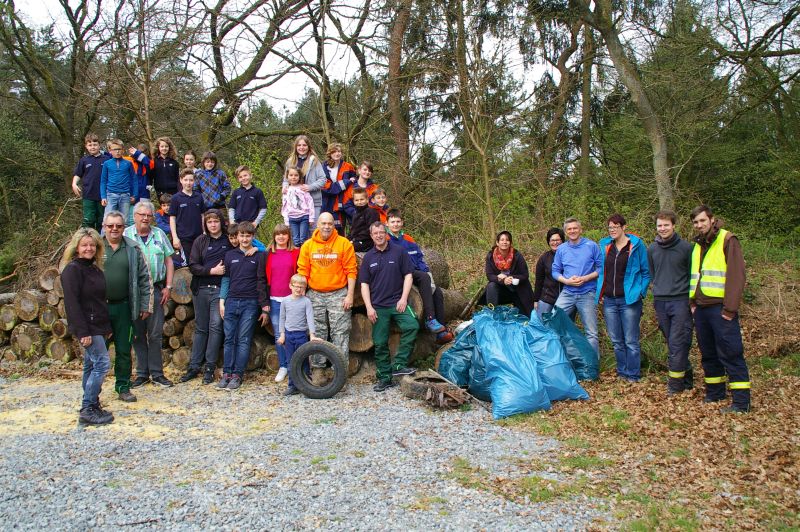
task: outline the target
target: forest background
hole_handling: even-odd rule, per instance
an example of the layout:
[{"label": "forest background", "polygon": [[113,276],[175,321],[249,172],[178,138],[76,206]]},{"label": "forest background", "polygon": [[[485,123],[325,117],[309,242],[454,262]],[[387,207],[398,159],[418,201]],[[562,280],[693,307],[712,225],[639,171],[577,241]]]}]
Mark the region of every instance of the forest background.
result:
[{"label": "forest background", "polygon": [[[497,230],[512,230],[518,246],[536,252],[544,248],[544,231],[571,215],[580,217],[592,238],[603,236],[606,216],[617,211],[627,216],[630,230],[653,240],[652,215],[660,208],[674,208],[682,214],[681,233],[691,232],[685,215],[694,204],[708,203],[745,242],[754,241],[764,253],[795,258],[800,232],[800,22],[797,2],[753,0],[515,1],[503,0],[259,0],[173,3],[159,0],[58,0],[55,14],[32,16],[41,6],[18,7],[6,0],[0,8],[0,209],[6,222],[0,225],[0,277],[9,276],[32,256],[43,256],[76,227],[81,211],[68,186],[87,132],[150,145],[162,134],[174,139],[180,152],[214,150],[230,176],[237,164],[250,164],[269,201],[271,217],[259,233],[264,238],[279,214],[279,178],[294,135],[308,134],[321,156],[330,142],[341,142],[350,161],[370,160],[376,165],[375,180],[388,190],[390,205],[404,208],[411,232],[455,258],[488,249]],[[294,101],[277,104],[270,91],[288,81],[298,87]]]}]

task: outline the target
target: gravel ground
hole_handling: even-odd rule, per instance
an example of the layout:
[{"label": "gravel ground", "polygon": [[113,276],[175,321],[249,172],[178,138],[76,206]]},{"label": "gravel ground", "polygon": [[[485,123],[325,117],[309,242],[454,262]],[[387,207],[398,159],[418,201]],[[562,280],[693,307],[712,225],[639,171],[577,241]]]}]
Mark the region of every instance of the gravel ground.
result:
[{"label": "gravel ground", "polygon": [[435,412],[401,395],[397,387],[383,394],[373,393],[370,384],[351,384],[332,400],[316,401],[299,396],[281,398],[284,386],[247,381],[239,392],[216,391],[195,381],[166,390],[149,384],[134,391],[140,401],[126,405],[115,398],[111,379],[106,381],[101,402],[116,415],[114,425],[78,429],[76,421],[81,392],[78,381],[26,379],[0,381],[0,529],[175,529],[288,530],[315,528],[330,530],[486,530],[585,529],[597,518],[606,519],[600,501],[585,498],[541,504],[517,504],[485,490],[464,487],[451,475],[454,461],[463,459],[490,477],[511,478],[521,475],[514,463],[556,448],[558,442],[494,424],[485,410]]}]

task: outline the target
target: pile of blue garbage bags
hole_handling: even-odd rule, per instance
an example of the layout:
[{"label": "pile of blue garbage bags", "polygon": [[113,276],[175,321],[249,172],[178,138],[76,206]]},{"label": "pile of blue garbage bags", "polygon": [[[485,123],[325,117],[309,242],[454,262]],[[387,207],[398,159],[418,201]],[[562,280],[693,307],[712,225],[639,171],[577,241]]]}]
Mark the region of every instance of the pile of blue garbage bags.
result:
[{"label": "pile of blue garbage bags", "polygon": [[516,308],[503,306],[494,308],[486,307],[474,315],[472,322],[459,332],[452,347],[442,354],[439,365],[439,373],[452,382],[468,389],[470,393],[479,399],[492,402],[492,412],[495,420],[517,414],[550,409],[552,401],[571,399],[589,400],[589,395],[577,381],[582,380],[597,380],[599,373],[597,353],[566,314],[558,306],[540,320],[535,311],[529,317],[519,314]]}]

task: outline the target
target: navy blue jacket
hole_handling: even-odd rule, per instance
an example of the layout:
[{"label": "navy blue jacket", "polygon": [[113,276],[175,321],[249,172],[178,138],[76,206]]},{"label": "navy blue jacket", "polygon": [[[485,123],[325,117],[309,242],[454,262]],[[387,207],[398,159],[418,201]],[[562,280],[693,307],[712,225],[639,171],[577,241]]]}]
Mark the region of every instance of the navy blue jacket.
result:
[{"label": "navy blue jacket", "polygon": [[87,200],[100,201],[100,184],[102,164],[112,157],[104,153],[100,153],[96,156],[87,154],[82,157],[76,165],[73,175],[81,177],[82,198]]}]

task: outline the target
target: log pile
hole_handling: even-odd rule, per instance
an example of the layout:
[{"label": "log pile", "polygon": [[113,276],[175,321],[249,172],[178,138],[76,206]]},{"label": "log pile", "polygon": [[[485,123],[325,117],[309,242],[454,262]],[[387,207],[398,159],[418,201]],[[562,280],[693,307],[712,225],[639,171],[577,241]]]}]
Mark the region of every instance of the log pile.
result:
[{"label": "log pile", "polygon": [[[38,288],[0,295],[0,359],[36,362],[42,359],[66,363],[75,359],[82,359],[83,349],[68,331],[61,282],[58,269],[54,267],[45,270],[38,279]],[[162,306],[165,316],[163,331],[162,355],[165,366],[170,365],[178,372],[185,371],[189,364],[196,326],[191,299],[191,275],[187,267],[175,271],[171,300]],[[357,286],[352,318],[349,365],[351,376],[359,371],[365,358],[370,357],[373,348],[371,323],[368,318]],[[251,371],[266,367],[277,372],[278,363],[271,323],[265,328],[258,327],[252,345],[247,369]],[[429,356],[437,350],[434,335],[426,331],[422,319],[422,299],[414,287],[408,303],[420,319],[420,329],[412,359]],[[466,298],[459,291],[443,289],[446,319],[454,320],[466,303]],[[439,287],[449,286],[449,272],[445,261],[428,250],[435,263],[434,278]],[[399,332],[393,328],[390,334],[390,350],[393,356],[399,343]],[[222,365],[222,348],[218,362]],[[114,354],[112,345],[111,351],[112,361]]]}]

